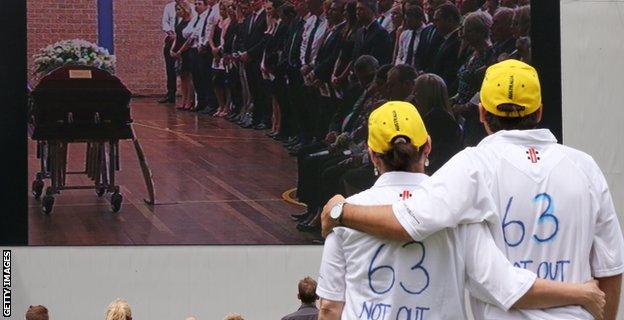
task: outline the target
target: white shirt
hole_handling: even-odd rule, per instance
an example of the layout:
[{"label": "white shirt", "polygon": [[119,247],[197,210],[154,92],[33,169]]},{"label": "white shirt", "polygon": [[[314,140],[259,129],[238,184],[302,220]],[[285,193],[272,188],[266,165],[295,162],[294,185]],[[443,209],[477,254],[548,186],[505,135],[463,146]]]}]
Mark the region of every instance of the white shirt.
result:
[{"label": "white shirt", "polygon": [[174,2],[169,2],[164,8],[164,10],[162,20],[162,28],[163,32],[167,33],[168,32],[175,32],[175,28],[176,14],[175,7],[176,3]]},{"label": "white shirt", "polygon": [[[472,223],[487,220],[497,245],[512,263],[537,273],[539,277],[560,281],[582,283],[594,277],[605,277],[624,273],[624,242],[606,180],[594,160],[585,153],[556,143],[556,139],[547,129],[502,131],[485,138],[477,147],[466,149],[459,153],[416,190],[409,201],[393,204],[393,211],[400,223],[413,238],[419,240],[439,230],[465,223]],[[549,312],[541,316],[525,311],[516,311],[508,315],[508,319],[562,319]],[[564,308],[570,312],[564,319],[592,319],[589,315],[578,308]],[[476,309],[486,316],[497,312],[476,303]],[[493,315],[492,319],[500,319],[500,315]]]},{"label": "white shirt", "polygon": [[206,9],[206,10],[197,16],[197,14],[191,19],[189,23],[183,31],[183,33],[187,39],[192,39],[193,43],[192,47],[197,48],[201,46],[203,38],[202,37],[202,33],[207,34],[207,32],[203,32],[205,26],[206,28],[208,22],[208,15],[211,14],[210,9]]},{"label": "white shirt", "polygon": [[388,33],[392,33],[393,32],[395,27],[394,27],[391,16],[392,15],[391,10],[393,9],[389,9],[377,18],[377,22],[380,23],[380,26],[385,29]]},{"label": "white shirt", "polygon": [[199,36],[198,40],[201,46],[208,47],[208,50],[211,50],[207,44],[209,39],[212,39],[216,27],[222,20],[220,12],[220,5],[217,1],[212,7],[207,9],[207,15],[209,15],[205,18],[209,21],[205,22],[206,30],[203,37]]},{"label": "white shirt", "polygon": [[[326,239],[316,293],[326,299],[345,302],[341,319],[467,319],[464,303],[464,291],[465,285],[476,295],[504,309],[510,308],[532,285],[536,278],[535,274],[520,268],[514,268],[497,248],[485,223],[460,226],[456,229],[446,229],[432,235],[423,241],[406,243],[386,241],[355,230],[342,227],[336,228]],[[421,182],[429,178],[424,174],[401,172],[389,172],[380,176],[372,188],[347,199],[349,203],[364,205],[378,205],[391,203],[408,198]]]},{"label": "white shirt", "polygon": [[302,36],[302,42],[300,50],[301,55],[300,57],[302,65],[307,65],[305,58],[310,37],[316,23],[317,19],[321,19],[320,20],[318,27],[314,35],[314,39],[312,41],[312,47],[310,57],[310,64],[314,65],[316,61],[316,57],[321,44],[321,39],[326,30],[328,26],[327,20],[324,14],[320,16],[310,15],[306,20],[304,26],[304,30]]},{"label": "white shirt", "polygon": [[[408,29],[410,30],[404,30],[401,34],[399,40],[399,45],[397,55],[395,62],[395,65],[402,64],[406,64],[408,60],[409,47],[411,40],[413,34],[416,33],[413,45],[413,55],[415,56],[418,48],[420,35],[423,29],[424,29],[424,25],[421,25],[418,29],[414,30]],[[412,63],[416,62],[414,56],[412,59]]]}]

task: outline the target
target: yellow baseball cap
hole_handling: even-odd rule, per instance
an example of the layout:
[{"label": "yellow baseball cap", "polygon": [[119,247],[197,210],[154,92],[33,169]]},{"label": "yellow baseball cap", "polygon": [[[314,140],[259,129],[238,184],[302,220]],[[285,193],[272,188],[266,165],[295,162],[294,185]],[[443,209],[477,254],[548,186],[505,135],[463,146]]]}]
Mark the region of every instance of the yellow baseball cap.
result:
[{"label": "yellow baseball cap", "polygon": [[[480,97],[481,105],[489,112],[495,115],[503,117],[522,117],[531,114],[540,108],[542,104],[540,84],[537,72],[534,68],[523,62],[513,59],[509,59],[493,65],[486,70],[480,93]],[[510,112],[501,110],[497,107],[504,104],[515,104],[525,108],[518,112]]]},{"label": "yellow baseball cap", "polygon": [[427,142],[428,134],[422,119],[415,106],[410,103],[401,101],[389,101],[372,112],[369,117],[368,126],[368,145],[375,153],[384,153],[390,150],[394,139],[399,136],[403,136],[408,138],[410,143],[416,147],[420,147]]}]

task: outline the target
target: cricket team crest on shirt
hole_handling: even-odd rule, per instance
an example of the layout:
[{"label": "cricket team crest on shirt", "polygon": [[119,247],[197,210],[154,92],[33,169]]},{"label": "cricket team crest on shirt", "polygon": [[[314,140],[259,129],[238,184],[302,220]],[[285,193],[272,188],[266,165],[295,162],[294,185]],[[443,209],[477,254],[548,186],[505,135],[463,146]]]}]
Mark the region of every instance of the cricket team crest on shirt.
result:
[{"label": "cricket team crest on shirt", "polygon": [[403,192],[399,194],[399,197],[403,200],[407,200],[412,197],[412,193],[408,190],[404,190]]},{"label": "cricket team crest on shirt", "polygon": [[526,150],[527,158],[527,159],[533,163],[537,163],[541,160],[539,155],[539,151],[538,151],[533,147],[529,147],[527,151]]}]

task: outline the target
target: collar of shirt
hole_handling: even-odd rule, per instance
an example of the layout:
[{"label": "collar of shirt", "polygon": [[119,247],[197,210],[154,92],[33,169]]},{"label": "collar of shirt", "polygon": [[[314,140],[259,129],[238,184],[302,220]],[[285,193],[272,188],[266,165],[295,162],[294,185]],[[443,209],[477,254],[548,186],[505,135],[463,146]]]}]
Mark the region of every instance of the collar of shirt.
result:
[{"label": "collar of shirt", "polygon": [[202,20],[207,17],[207,16],[211,10],[212,9],[208,8],[205,10],[199,15],[201,20]]},{"label": "collar of shirt", "polygon": [[411,185],[415,186],[420,184],[429,177],[425,174],[421,173],[416,173],[400,171],[391,171],[383,174],[379,177],[373,186],[373,188],[383,187],[390,186],[398,186]]},{"label": "collar of shirt", "polygon": [[316,303],[304,303],[300,306],[299,310],[306,308],[312,308],[316,309],[317,308],[315,304]]},{"label": "collar of shirt", "polygon": [[534,129],[530,130],[502,130],[488,136],[481,141],[478,146],[501,142],[505,143],[520,144],[534,144],[557,143],[557,138],[547,129]]}]

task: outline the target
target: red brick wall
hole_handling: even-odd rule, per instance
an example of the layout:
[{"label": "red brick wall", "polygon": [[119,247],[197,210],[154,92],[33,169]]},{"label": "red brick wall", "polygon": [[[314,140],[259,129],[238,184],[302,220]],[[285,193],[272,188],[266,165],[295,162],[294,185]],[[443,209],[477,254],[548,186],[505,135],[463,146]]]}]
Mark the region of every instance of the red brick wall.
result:
[{"label": "red brick wall", "polygon": [[59,40],[80,38],[97,43],[97,21],[96,0],[74,0],[70,1],[50,0],[28,0],[27,3],[27,38],[29,70],[32,70],[32,55],[40,49]]},{"label": "red brick wall", "polygon": [[[125,0],[119,1],[113,0],[114,24],[114,37],[115,54],[117,59],[116,70],[117,74],[133,93],[139,95],[150,95],[161,94],[165,92],[165,82],[164,61],[162,55],[163,34],[161,30],[161,19],[164,6],[171,0]],[[97,44],[97,0],[74,0],[70,1],[52,0],[28,0],[27,4],[28,14],[28,44],[29,66],[32,66],[32,55],[38,50],[54,42],[65,39],[82,38]]]},{"label": "red brick wall", "polygon": [[162,51],[164,37],[160,27],[164,5],[172,0],[158,0],[154,1],[142,0],[123,0],[114,2],[114,20],[115,52],[117,59],[117,74],[135,94],[148,95],[160,94],[164,93],[166,84],[164,62]]}]

